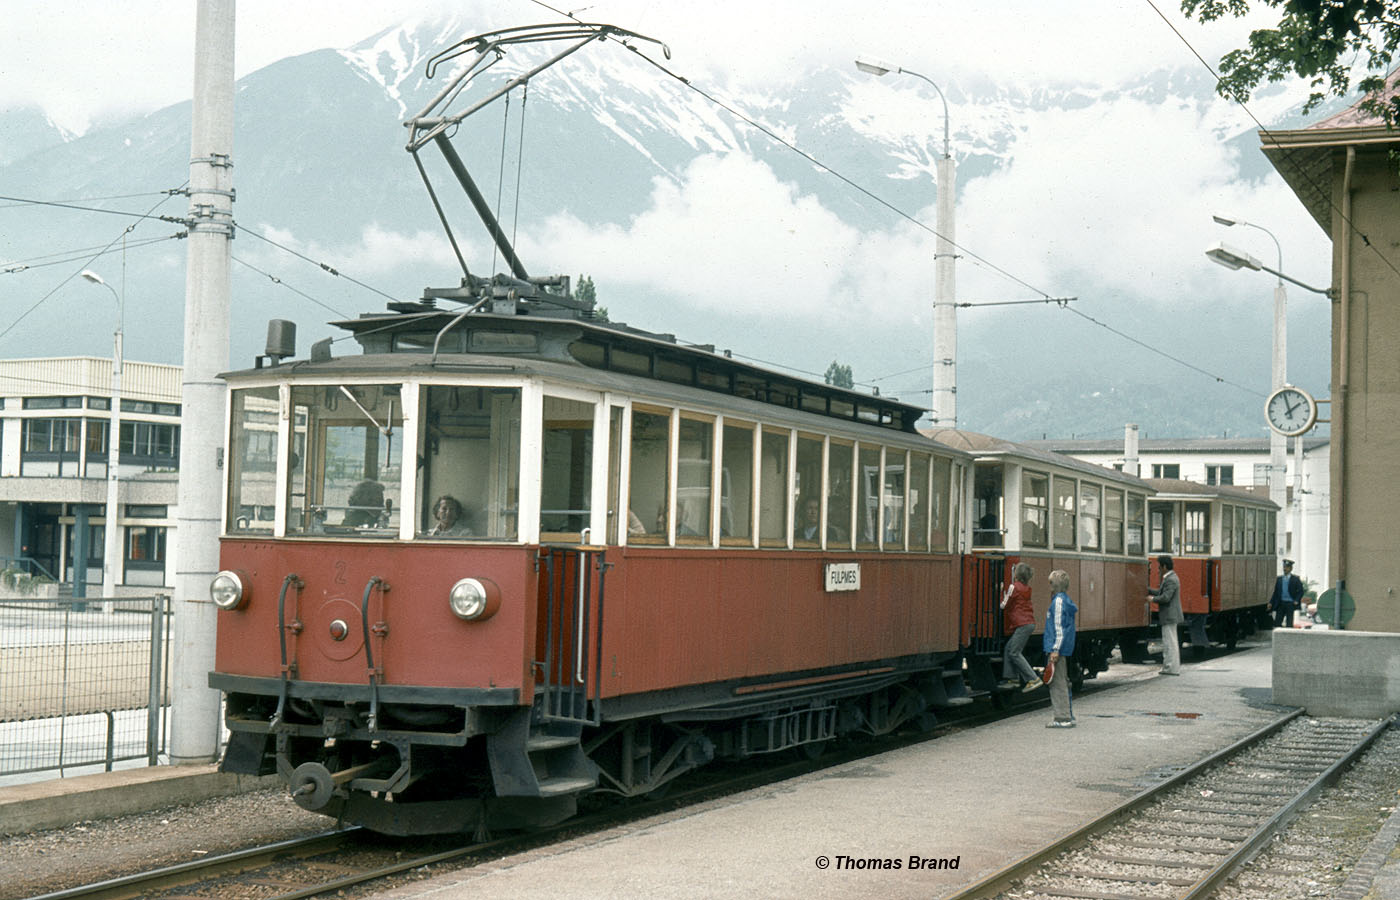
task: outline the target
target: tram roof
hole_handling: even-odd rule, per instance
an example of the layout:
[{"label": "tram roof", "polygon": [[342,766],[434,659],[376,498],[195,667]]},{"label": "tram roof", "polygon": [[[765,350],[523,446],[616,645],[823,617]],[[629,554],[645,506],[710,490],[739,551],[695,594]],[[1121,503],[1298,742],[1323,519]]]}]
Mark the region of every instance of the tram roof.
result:
[{"label": "tram roof", "polygon": [[351,332],[364,351],[359,356],[332,357],[327,341],[314,346],[309,360],[295,360],[227,373],[233,377],[281,374],[368,374],[397,368],[420,376],[425,371],[451,373],[500,371],[521,374],[533,372],[594,383],[604,371],[628,377],[626,389],[636,391],[643,380],[655,388],[694,389],[913,435],[923,409],[900,401],[788,375],[736,359],[710,345],[680,344],[673,335],[658,334],[592,318],[590,311],[514,300],[515,312],[442,310],[426,300],[415,303],[392,303],[390,311],[332,323]]},{"label": "tram roof", "polygon": [[1151,482],[1123,472],[1029,445],[975,432],[956,429],[942,428],[938,429],[921,429],[921,433],[941,444],[970,453],[975,457],[1012,457],[1033,461],[1060,469],[1074,470],[1104,481],[1117,482],[1149,493],[1154,489]]},{"label": "tram roof", "polygon": [[1218,485],[1205,485],[1186,480],[1153,478],[1145,480],[1157,491],[1157,499],[1220,499],[1247,503],[1251,505],[1278,508],[1276,504],[1271,501],[1266,493],[1259,493],[1242,486]]}]

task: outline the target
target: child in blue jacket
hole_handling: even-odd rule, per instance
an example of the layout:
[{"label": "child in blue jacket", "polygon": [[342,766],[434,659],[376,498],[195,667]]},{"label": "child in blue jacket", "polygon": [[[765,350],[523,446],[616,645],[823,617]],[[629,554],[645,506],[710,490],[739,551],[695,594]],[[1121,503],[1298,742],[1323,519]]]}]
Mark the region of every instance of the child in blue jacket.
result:
[{"label": "child in blue jacket", "polygon": [[1054,718],[1046,727],[1070,728],[1075,726],[1069,683],[1068,657],[1072,656],[1075,645],[1077,608],[1068,594],[1070,579],[1064,570],[1055,570],[1048,575],[1053,595],[1047,614],[1043,638],[1043,650],[1047,656],[1047,666],[1052,668],[1052,676],[1049,686]]}]

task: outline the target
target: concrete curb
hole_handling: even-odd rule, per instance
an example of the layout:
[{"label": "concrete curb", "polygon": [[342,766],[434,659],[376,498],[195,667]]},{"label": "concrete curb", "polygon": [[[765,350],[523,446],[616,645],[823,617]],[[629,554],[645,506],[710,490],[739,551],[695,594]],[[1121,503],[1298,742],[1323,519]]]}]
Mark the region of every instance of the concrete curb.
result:
[{"label": "concrete curb", "polygon": [[91,819],[120,816],[276,786],[280,783],[276,776],[258,777],[221,773],[212,764],[200,766],[165,766],[140,768],[9,786],[0,788],[0,836],[56,828]]}]

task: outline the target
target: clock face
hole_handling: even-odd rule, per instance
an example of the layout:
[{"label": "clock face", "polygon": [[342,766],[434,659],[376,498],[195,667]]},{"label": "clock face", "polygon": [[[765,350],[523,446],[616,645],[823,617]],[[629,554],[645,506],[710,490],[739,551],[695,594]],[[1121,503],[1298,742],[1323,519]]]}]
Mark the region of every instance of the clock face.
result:
[{"label": "clock face", "polygon": [[1270,426],[1275,430],[1287,436],[1301,435],[1312,427],[1316,419],[1316,408],[1315,401],[1306,391],[1292,387],[1285,387],[1273,393],[1266,402],[1266,417]]}]

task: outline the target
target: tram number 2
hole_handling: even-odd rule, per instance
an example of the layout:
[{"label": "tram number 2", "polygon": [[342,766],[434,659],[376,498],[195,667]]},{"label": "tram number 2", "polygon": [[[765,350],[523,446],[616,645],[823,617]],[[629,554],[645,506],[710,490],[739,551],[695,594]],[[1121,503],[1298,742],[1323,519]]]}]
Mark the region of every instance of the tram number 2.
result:
[{"label": "tram number 2", "polygon": [[856,591],[860,589],[860,562],[847,562],[845,563],[826,563],[825,568],[825,591],[832,592]]}]

